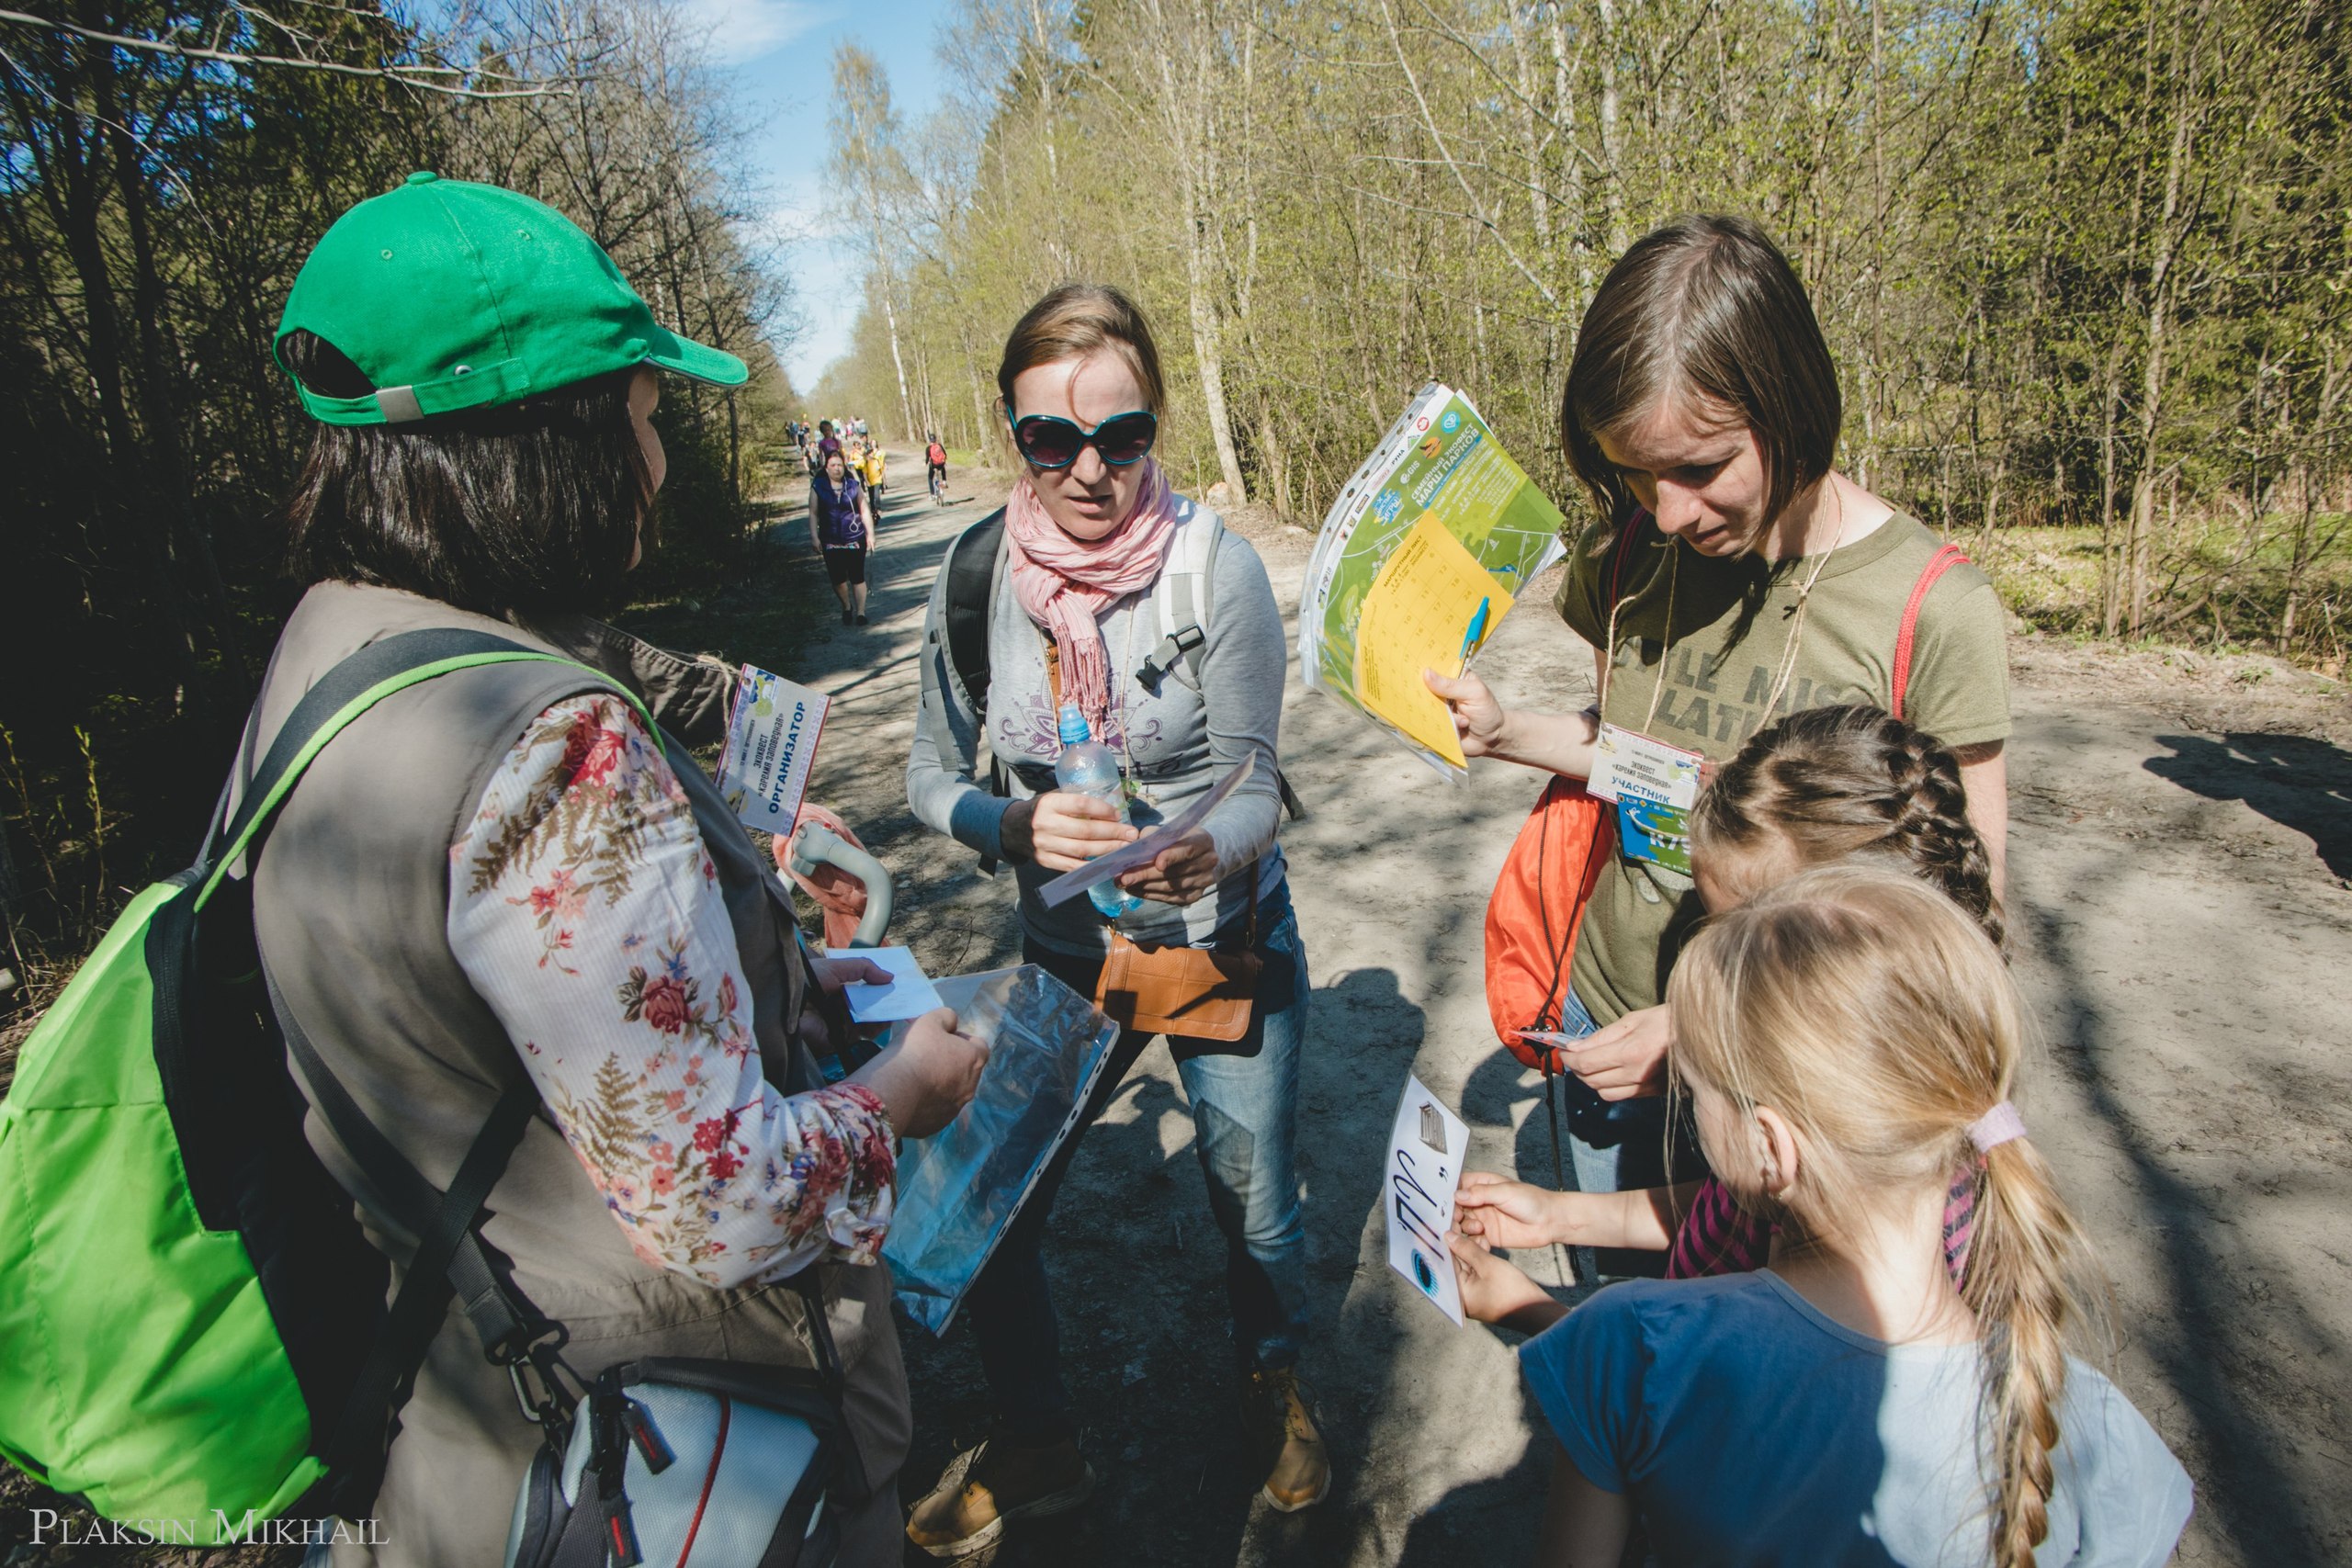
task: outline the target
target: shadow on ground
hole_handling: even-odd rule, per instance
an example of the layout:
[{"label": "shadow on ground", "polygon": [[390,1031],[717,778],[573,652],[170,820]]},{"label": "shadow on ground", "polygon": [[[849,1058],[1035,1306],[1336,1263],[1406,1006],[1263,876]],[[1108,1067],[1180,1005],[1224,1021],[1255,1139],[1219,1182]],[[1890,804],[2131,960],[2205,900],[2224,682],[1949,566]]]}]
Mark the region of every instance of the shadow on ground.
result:
[{"label": "shadow on ground", "polygon": [[[2164,1386],[2187,1407],[2188,1423],[2164,1422],[2182,1457],[2199,1475],[2198,1508],[2214,1514],[2204,1528],[2256,1563],[2328,1561],[2323,1542],[2329,1533],[2306,1500],[2296,1461],[2302,1455],[2290,1427],[2325,1429],[2329,1391],[2305,1381],[2304,1370],[2324,1367],[2335,1357],[2334,1337],[2296,1292],[2302,1270],[2293,1258],[2267,1255],[2248,1207],[2279,1196],[2279,1184],[2254,1193],[2195,1184],[2182,1174],[2180,1144],[2144,1106],[2144,1088],[2123,1075],[2132,1050],[2101,1000],[2096,964],[2082,952],[2080,926],[2053,910],[2014,897],[2011,904],[2038,958],[2055,972],[2057,1008],[2044,1014],[2053,1066],[2074,1080],[2129,1171],[2121,1185],[2138,1209],[2133,1228],[2154,1255],[2162,1311],[2136,1310],[2128,1327],[2135,1348],[2161,1370]],[[2205,757],[2189,738],[2165,737],[2210,779],[2213,768],[2248,766]],[[2070,904],[2097,906],[2113,897],[2094,886],[2074,887]]]},{"label": "shadow on ground", "polygon": [[2159,735],[2156,741],[2174,750],[2175,756],[2152,758],[2143,764],[2150,772],[2211,800],[2241,800],[2266,818],[2311,839],[2322,862],[2337,878],[2352,878],[2352,752],[2321,739],[2286,734],[2231,733],[2217,739],[2190,735]]}]

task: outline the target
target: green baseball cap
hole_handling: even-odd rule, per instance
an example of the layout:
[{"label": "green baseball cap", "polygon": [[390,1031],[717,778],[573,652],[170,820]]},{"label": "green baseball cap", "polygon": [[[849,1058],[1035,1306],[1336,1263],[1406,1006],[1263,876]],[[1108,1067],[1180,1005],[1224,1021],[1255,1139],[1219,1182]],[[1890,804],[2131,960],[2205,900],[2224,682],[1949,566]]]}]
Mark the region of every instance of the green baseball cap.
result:
[{"label": "green baseball cap", "polygon": [[272,349],[284,368],[281,345],[289,332],[309,331],[349,357],[379,390],[360,397],[326,397],[296,381],[301,401],[314,418],[332,424],[405,423],[456,411],[509,403],[605,373],[644,363],[723,387],[741,386],[749,377],[742,360],[663,329],[600,245],[555,209],[512,190],[418,172],[391,192],[360,202],[334,223],[305,261],[291,289]]}]

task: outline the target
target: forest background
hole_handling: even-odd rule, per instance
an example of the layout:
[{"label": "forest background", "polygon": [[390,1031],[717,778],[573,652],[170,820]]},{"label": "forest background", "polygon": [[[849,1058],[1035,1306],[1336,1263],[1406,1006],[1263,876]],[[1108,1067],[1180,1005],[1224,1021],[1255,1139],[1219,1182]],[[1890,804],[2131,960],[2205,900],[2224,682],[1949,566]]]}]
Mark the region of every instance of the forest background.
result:
[{"label": "forest background", "polygon": [[673,385],[661,415],[673,462],[648,598],[681,593],[737,566],[785,469],[778,427],[792,413],[877,412],[888,434],[997,447],[993,367],[1002,332],[1039,291],[1069,276],[1120,281],[1158,321],[1175,400],[1160,452],[1184,485],[1310,526],[1416,384],[1433,377],[1470,390],[1519,459],[1582,522],[1556,439],[1557,398],[1581,311],[1615,254],[1656,221],[1689,209],[1748,213],[1775,233],[1808,283],[1845,380],[1845,468],[1969,546],[2027,621],[2079,636],[2259,647],[2340,676],[2352,617],[2352,86],[2341,4],[2301,0],[958,0],[939,41],[954,90],[902,113],[880,59],[852,46],[835,56],[831,186],[867,278],[851,354],[801,402],[775,364],[797,323],[786,269],[757,242],[740,126],[674,9],[653,0],[462,0],[413,14],[342,0],[23,0],[0,14],[0,903],[14,949],[5,1040],[133,887],[187,860],[291,589],[281,579],[270,508],[300,460],[306,423],[262,348],[307,246],[343,209],[420,167],[514,186],[556,204],[606,245],[665,321],[752,360],[761,374],[738,396]]}]

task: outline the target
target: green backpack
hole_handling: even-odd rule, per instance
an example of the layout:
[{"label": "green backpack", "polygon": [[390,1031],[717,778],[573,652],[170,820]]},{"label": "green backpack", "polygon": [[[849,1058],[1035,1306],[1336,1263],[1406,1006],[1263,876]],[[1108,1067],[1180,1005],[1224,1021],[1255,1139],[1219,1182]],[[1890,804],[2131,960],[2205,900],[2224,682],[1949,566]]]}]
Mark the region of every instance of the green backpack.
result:
[{"label": "green backpack", "polygon": [[[247,877],[227,874],[261,852],[270,822],[311,761],[347,725],[390,694],[464,668],[526,660],[569,662],[485,634],[436,629],[388,637],[341,661],[304,696],[278,732],[233,821],[218,812],[194,867],[137,896],[24,1043],[0,1129],[0,1454],[46,1485],[84,1499],[95,1513],[182,1544],[233,1544],[275,1517],[364,1517],[379,1479],[391,1421],[458,1282],[478,1330],[504,1337],[518,1360],[547,1325],[474,1311],[492,1270],[476,1230],[483,1203],[538,1101],[518,1068],[446,1194],[423,1181],[370,1127],[280,1008],[259,968]],[[317,1159],[302,1133],[306,1100],[286,1062],[289,1046],[337,1136],[374,1171],[388,1157],[406,1169],[406,1216],[423,1243],[389,1311],[386,1261],[361,1232],[350,1199]]]}]

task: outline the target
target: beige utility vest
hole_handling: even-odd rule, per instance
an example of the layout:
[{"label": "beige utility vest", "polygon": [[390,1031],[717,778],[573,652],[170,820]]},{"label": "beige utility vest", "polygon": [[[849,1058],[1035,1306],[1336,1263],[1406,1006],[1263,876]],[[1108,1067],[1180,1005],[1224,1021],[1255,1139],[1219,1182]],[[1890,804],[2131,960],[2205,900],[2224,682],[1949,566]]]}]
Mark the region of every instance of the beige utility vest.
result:
[{"label": "beige utility vest", "polygon": [[[503,1088],[525,1074],[514,1042],[467,977],[447,938],[451,846],[512,746],[548,705],[602,685],[576,668],[529,661],[469,668],[387,696],[319,753],[282,809],[255,873],[254,919],[264,963],[297,1021],[361,1109],[430,1182],[446,1188]],[[582,1375],[638,1356],[662,1353],[807,1366],[812,1359],[799,1295],[781,1283],[721,1292],[639,1260],[571,1149],[543,1112],[531,1122],[489,1201],[483,1238],[513,1263],[514,1282],[571,1336],[565,1358]],[[378,1548],[337,1550],[337,1562],[435,1564],[498,1562],[515,1492],[538,1441],[503,1371],[488,1363],[468,1322],[453,1304],[404,1410],[376,1510]],[[662,652],[583,617],[525,629],[398,590],[330,581],[311,588],[288,623],[264,681],[258,718],[237,770],[239,794],[295,704],[338,660],[382,637],[442,626],[485,632],[592,665],[638,694],[672,734],[713,736],[725,718],[728,671]],[[789,1094],[819,1083],[809,1052],[795,1036],[806,984],[797,932],[779,913],[774,875],[704,773],[673,746],[670,758],[691,804],[729,910],[767,1078]],[[870,1476],[895,1472],[907,1438],[906,1396],[889,1317],[887,1268],[824,1268],[829,1315],[854,1384],[848,1405]],[[415,1242],[390,1215],[314,1110],[305,1130],[399,1274]]]}]

